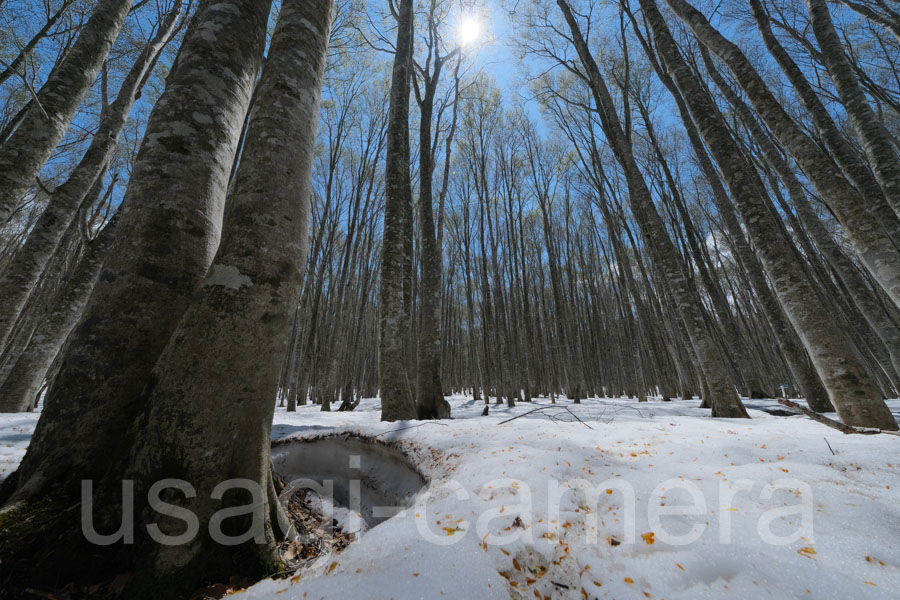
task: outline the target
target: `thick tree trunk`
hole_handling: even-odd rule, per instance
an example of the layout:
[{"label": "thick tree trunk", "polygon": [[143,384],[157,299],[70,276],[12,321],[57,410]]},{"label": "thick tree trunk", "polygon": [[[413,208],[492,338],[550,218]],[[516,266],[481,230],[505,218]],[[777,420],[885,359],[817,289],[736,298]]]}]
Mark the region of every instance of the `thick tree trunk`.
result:
[{"label": "thick tree trunk", "polygon": [[[209,500],[212,490],[225,479],[244,478],[266,489],[269,479],[271,424],[282,362],[288,345],[293,309],[299,300],[308,243],[309,200],[312,194],[311,178],[320,94],[330,27],[331,3],[318,0],[284,0],[260,81],[233,192],[229,198],[222,242],[205,280],[157,363],[154,386],[133,432],[135,438],[131,469],[146,488],[158,476],[180,476],[198,489],[197,496],[183,503],[199,518],[202,532],[221,503]],[[211,572],[232,575],[235,568],[250,577],[272,574],[279,563],[271,522],[266,524],[266,544],[251,541],[237,547],[220,546],[204,534],[185,546],[152,545],[150,568],[154,583],[162,580],[184,586],[183,577],[195,582]],[[182,528],[182,520],[159,518],[159,527],[165,532]],[[227,448],[238,441],[240,451],[209,454],[209,448]],[[225,496],[224,506],[241,500]],[[266,500],[265,514],[276,508]],[[234,555],[245,557],[235,567]]]},{"label": "thick tree trunk", "polygon": [[433,74],[428,75],[424,97],[420,105],[420,151],[419,196],[418,200],[422,263],[421,314],[419,325],[416,376],[416,405],[419,419],[450,418],[450,408],[443,396],[443,388],[441,378],[441,339],[440,334],[441,312],[442,250],[437,241],[433,213],[433,178],[434,164],[432,152],[432,129],[431,125],[435,93],[442,66],[441,59],[437,58]]},{"label": "thick tree trunk", "polygon": [[166,90],[152,111],[124,200],[119,230],[81,321],[72,338],[30,446],[18,472],[16,499],[30,499],[52,487],[57,494],[78,494],[79,480],[100,478],[120,454],[121,437],[142,407],[138,397],[150,380],[152,369],[210,264],[218,241],[227,184],[241,128],[262,57],[271,0],[219,0],[204,11],[193,31],[184,42],[167,81]]},{"label": "thick tree trunk", "polygon": [[100,0],[71,49],[37,94],[37,103],[33,104],[17,129],[0,147],[0,224],[5,222],[21,200],[64,135],[80,103],[92,85],[123,24],[132,4],[131,0]]},{"label": "thick tree trunk", "polygon": [[116,100],[103,111],[99,128],[85,154],[68,179],[51,194],[48,205],[29,234],[25,244],[6,267],[0,279],[0,348],[3,347],[28,296],[70,224],[75,218],[85,198],[103,172],[115,149],[120,135],[148,74],[152,69],[160,53],[171,38],[176,26],[183,2],[179,0],[161,24],[155,38],[147,44],[123,82]]},{"label": "thick tree trunk", "polygon": [[409,332],[409,291],[406,282],[410,276],[410,245],[406,243],[412,229],[406,223],[412,200],[410,175],[409,114],[410,79],[412,75],[413,25],[413,0],[400,0],[397,40],[390,95],[390,113],[387,138],[386,173],[386,191],[380,295],[379,350],[379,367],[383,421],[415,419],[417,415],[408,380],[406,343]]}]

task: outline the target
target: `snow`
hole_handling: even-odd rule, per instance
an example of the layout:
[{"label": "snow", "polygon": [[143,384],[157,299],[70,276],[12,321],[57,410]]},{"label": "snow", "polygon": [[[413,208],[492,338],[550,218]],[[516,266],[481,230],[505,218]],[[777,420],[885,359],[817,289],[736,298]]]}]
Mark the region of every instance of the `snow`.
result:
[{"label": "snow", "polygon": [[[713,419],[693,401],[637,403],[626,399],[590,399],[577,406],[563,399],[557,406],[527,415],[529,411],[551,404],[547,398],[509,408],[492,405],[490,417],[480,416],[484,405],[462,397],[452,397],[453,421],[381,423],[377,399],[364,400],[354,413],[321,413],[316,406],[298,407],[296,414],[277,408],[272,437],[306,439],[334,435],[375,438],[404,453],[429,482],[404,512],[366,531],[340,555],[324,557],[292,578],[262,581],[239,595],[243,598],[535,598],[770,598],[896,598],[900,583],[900,436],[845,435],[802,417],[773,416],[759,409],[783,408],[771,399],[746,401],[753,420]],[[0,420],[0,479],[20,461],[37,415],[1,415]],[[377,468],[384,489],[408,475],[382,465]],[[356,444],[336,464],[360,451],[364,471],[368,454]],[[894,413],[900,418],[900,401],[889,402]],[[303,445],[286,443],[277,447],[302,449]]]},{"label": "snow", "polygon": [[32,413],[0,413],[0,482],[8,476],[15,470],[22,459],[33,434],[40,412],[36,411]]}]

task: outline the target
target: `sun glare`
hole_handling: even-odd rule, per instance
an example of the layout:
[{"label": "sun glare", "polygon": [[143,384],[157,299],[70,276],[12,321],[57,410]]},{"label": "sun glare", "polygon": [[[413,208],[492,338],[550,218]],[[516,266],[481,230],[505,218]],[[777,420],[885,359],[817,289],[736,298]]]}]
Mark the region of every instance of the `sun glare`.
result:
[{"label": "sun glare", "polygon": [[462,19],[459,28],[459,37],[461,45],[467,45],[476,41],[480,33],[481,26],[478,20],[470,15]]}]

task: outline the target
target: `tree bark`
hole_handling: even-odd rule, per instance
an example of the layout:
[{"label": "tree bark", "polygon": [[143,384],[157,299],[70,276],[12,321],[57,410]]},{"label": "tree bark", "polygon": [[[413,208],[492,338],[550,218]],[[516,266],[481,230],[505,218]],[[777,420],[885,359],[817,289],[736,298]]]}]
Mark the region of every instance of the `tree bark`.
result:
[{"label": "tree bark", "polygon": [[131,0],[100,0],[71,49],[37,94],[37,102],[33,104],[17,129],[0,147],[0,224],[5,223],[25,194],[64,135],[80,103],[92,85],[131,8]]},{"label": "tree bark", "polygon": [[694,350],[697,356],[710,392],[709,399],[714,417],[749,418],[730,380],[721,354],[705,323],[699,298],[689,284],[679,263],[679,255],[668,235],[635,159],[629,142],[615,113],[615,105],[583,37],[573,13],[565,0],[557,0],[571,32],[578,55],[588,74],[589,83],[608,139],[624,171],[628,183],[632,209],[648,245],[654,263],[664,274]]},{"label": "tree bark", "polygon": [[449,418],[451,409],[443,396],[443,387],[441,379],[441,343],[440,330],[441,316],[442,250],[437,241],[433,211],[433,183],[434,161],[432,151],[432,120],[435,95],[443,63],[441,56],[435,56],[434,73],[426,73],[425,91],[420,103],[419,176],[419,222],[422,260],[421,315],[419,326],[416,375],[416,402],[418,417],[422,419]]},{"label": "tree bark", "polygon": [[30,410],[50,368],[70,333],[76,325],[95,285],[108,250],[114,238],[119,218],[118,212],[90,244],[45,318],[40,322],[23,352],[19,354],[9,375],[0,385],[0,412],[22,412]]},{"label": "tree bark", "polygon": [[[900,256],[893,244],[890,233],[869,209],[874,199],[862,196],[841,174],[829,155],[812,141],[789,116],[741,50],[710,25],[702,14],[683,0],[666,0],[678,17],[691,28],[697,38],[729,66],[760,116],[771,129],[779,141],[796,159],[801,168],[840,221],[863,263],[895,303],[900,307]],[[894,222],[897,216],[892,213]]]},{"label": "tree bark", "polygon": [[81,321],[76,328],[27,453],[19,469],[15,500],[31,499],[53,486],[56,494],[79,494],[79,480],[100,478],[120,453],[121,436],[141,408],[139,396],[150,380],[152,369],[210,264],[218,241],[228,179],[243,121],[262,57],[270,0],[221,0],[209,5],[182,46],[169,77],[165,91],[153,109],[125,198],[119,231]]},{"label": "tree bark", "polygon": [[667,25],[654,0],[640,0],[644,15],[653,30],[659,52],[679,88],[695,122],[721,169],[752,240],[771,279],[780,302],[803,342],[842,420],[849,425],[877,427],[885,429],[897,427],[893,417],[844,334],[834,325],[805,273],[800,267],[766,199],[761,196],[764,186],[728,131],[726,123],[683,59]]},{"label": "tree bark", "polygon": [[[221,504],[209,499],[214,486],[229,478],[242,478],[266,488],[269,478],[271,426],[281,367],[289,340],[293,309],[299,301],[308,244],[309,202],[312,194],[311,173],[315,152],[315,138],[333,3],[319,0],[284,0],[256,95],[233,192],[229,198],[222,242],[206,277],[155,367],[155,384],[135,425],[131,471],[146,488],[158,476],[181,476],[198,490],[196,497],[183,503],[199,518],[202,532],[220,506],[242,505],[241,499],[226,497]],[[181,578],[196,582],[213,571],[233,574],[235,567],[251,577],[269,575],[281,564],[273,538],[281,534],[267,521],[266,545],[250,541],[238,547],[221,546],[203,534],[185,546],[157,545],[148,541],[153,582],[170,581],[187,590]],[[165,532],[183,528],[182,520],[159,517],[158,526]],[[238,441],[239,451],[210,454],[209,448],[227,448]],[[268,498],[264,514],[277,509]]]},{"label": "tree bark", "polygon": [[801,69],[775,36],[771,26],[771,20],[760,0],[749,0],[751,11],[765,45],[789,80],[810,116],[816,129],[829,148],[836,162],[848,175],[850,179],[868,200],[871,206],[880,206],[879,214],[887,214],[892,219],[896,220],[879,184],[869,168],[864,162],[835,123],[832,117]]},{"label": "tree bark", "polygon": [[412,72],[413,26],[413,0],[400,0],[396,50],[392,75],[386,157],[386,190],[380,295],[379,350],[379,368],[381,392],[382,421],[415,419],[417,415],[414,400],[411,396],[408,379],[406,343],[410,328],[409,297],[407,281],[411,272],[409,258],[411,243],[406,242],[412,230],[406,223],[412,202],[410,175],[409,112],[410,80]]},{"label": "tree bark", "polygon": [[871,108],[854,69],[842,46],[841,41],[833,24],[830,12],[824,0],[806,0],[813,31],[821,51],[821,57],[829,73],[844,107],[862,143],[876,176],[889,203],[896,213],[900,214],[900,161],[890,135],[884,125]]},{"label": "tree bark", "polygon": [[51,194],[48,205],[29,234],[25,244],[6,267],[0,279],[0,349],[4,346],[20,312],[46,265],[94,184],[103,172],[117,145],[118,140],[149,73],[153,68],[159,55],[174,33],[183,2],[179,0],[160,25],[157,35],[145,47],[127,75],[114,102],[103,111],[99,127],[82,159],[67,180]]}]

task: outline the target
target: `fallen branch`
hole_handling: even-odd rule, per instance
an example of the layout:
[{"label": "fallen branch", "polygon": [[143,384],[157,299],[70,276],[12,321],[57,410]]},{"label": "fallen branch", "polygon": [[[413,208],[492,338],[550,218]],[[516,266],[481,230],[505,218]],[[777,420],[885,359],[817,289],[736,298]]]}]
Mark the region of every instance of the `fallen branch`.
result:
[{"label": "fallen branch", "polygon": [[879,429],[855,427],[844,424],[829,418],[803,407],[795,402],[782,398],[777,401],[783,405],[796,410],[814,420],[822,424],[837,430],[845,434],[850,434],[873,435],[883,433],[893,435],[900,435],[898,432],[886,431]]},{"label": "fallen branch", "polygon": [[565,407],[566,411],[573,416],[576,420],[589,429],[593,429],[593,428],[579,418],[572,410],[567,407]]},{"label": "fallen branch", "polygon": [[555,406],[542,406],[544,407],[537,408],[503,421],[499,422],[498,425],[504,424],[517,419],[527,416],[531,414],[551,408],[555,409],[559,407]]},{"label": "fallen branch", "polygon": [[[498,425],[501,425],[529,415],[541,411],[549,409],[557,410],[562,409],[569,413],[570,415],[580,423],[589,429],[594,429],[586,423],[567,407],[556,405],[546,405],[529,411],[498,423]],[[554,421],[560,421],[554,415],[544,415]]]},{"label": "fallen branch", "polygon": [[382,432],[374,435],[373,437],[378,437],[389,433],[393,433],[406,430],[420,427],[428,425],[433,425],[448,426],[448,424],[434,421],[429,421],[424,423],[398,428]]}]

